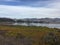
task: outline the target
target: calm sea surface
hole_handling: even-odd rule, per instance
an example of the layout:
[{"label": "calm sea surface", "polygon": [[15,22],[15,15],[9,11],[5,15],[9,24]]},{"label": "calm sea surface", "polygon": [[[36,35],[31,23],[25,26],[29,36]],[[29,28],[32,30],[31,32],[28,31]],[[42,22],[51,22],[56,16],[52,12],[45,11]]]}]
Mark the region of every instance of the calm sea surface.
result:
[{"label": "calm sea surface", "polygon": [[[44,27],[45,26],[51,28],[60,28],[60,24],[50,24],[38,23],[30,23],[29,26],[43,26]],[[27,26],[29,24],[25,23],[16,23],[12,25],[22,25]]]}]

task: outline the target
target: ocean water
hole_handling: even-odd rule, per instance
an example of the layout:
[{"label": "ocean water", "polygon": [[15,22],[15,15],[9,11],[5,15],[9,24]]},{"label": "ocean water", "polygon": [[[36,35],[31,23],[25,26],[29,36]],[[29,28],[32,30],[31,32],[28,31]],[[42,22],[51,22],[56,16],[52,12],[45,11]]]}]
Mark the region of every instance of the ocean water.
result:
[{"label": "ocean water", "polygon": [[[39,23],[29,23],[29,27],[30,26],[40,26],[44,27],[55,28],[60,28],[60,24],[51,24]],[[15,23],[12,25],[23,25],[21,26],[25,25],[23,26],[28,26],[28,24],[26,23]]]}]

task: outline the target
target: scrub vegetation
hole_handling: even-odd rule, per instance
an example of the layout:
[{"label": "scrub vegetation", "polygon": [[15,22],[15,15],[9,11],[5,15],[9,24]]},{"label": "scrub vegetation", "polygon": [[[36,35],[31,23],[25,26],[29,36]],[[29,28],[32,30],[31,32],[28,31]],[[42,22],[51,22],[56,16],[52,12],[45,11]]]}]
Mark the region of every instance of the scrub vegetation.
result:
[{"label": "scrub vegetation", "polygon": [[19,25],[15,26],[10,25],[10,26],[5,25],[1,25],[0,28],[0,45],[60,45],[60,29],[54,28],[41,27],[31,26],[17,26]]}]

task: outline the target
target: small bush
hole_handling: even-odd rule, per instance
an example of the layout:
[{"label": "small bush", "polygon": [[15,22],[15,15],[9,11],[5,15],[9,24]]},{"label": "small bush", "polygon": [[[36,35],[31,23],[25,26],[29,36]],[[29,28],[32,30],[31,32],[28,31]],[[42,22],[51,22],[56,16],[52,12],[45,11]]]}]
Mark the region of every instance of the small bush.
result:
[{"label": "small bush", "polygon": [[19,39],[24,39],[26,37],[20,33],[17,33],[16,38]]},{"label": "small bush", "polygon": [[5,36],[5,34],[8,32],[5,30],[0,30],[0,35]]},{"label": "small bush", "polygon": [[43,44],[44,43],[47,45],[60,45],[60,38],[52,32],[48,33],[48,34],[44,36],[43,40]]}]

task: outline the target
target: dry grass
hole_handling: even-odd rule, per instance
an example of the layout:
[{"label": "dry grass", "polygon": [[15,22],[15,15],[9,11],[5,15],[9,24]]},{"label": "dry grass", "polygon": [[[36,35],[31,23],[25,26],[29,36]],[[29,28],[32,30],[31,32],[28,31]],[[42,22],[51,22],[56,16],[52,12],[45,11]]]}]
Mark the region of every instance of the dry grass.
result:
[{"label": "dry grass", "polygon": [[[6,31],[4,34],[5,37],[15,37],[19,38],[17,37],[23,38],[30,39],[32,43],[32,44],[29,45],[48,45],[50,44],[45,44],[44,40],[46,40],[43,38],[47,36],[47,34],[52,33],[56,36],[58,36],[56,37],[60,36],[60,29],[53,28],[55,29],[51,28],[43,27],[39,27],[31,26],[33,27],[21,26],[0,26],[0,32],[1,30]],[[1,32],[0,34],[1,36]],[[50,45],[52,45],[51,43]],[[20,45],[20,44],[19,43],[19,45]],[[54,45],[54,44],[53,43],[53,45]]]}]

